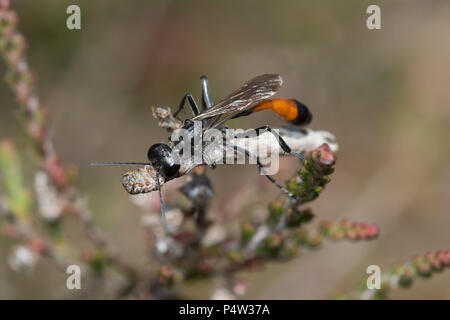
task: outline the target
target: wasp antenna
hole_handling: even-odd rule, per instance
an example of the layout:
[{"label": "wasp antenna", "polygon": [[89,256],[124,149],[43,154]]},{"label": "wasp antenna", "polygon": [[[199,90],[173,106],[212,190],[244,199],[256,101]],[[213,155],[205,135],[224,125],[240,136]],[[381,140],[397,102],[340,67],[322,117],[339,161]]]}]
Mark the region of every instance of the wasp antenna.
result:
[{"label": "wasp antenna", "polygon": [[89,164],[92,166],[118,166],[135,165],[150,165],[150,163],[148,162],[94,162]]},{"label": "wasp antenna", "polygon": [[159,173],[160,172],[156,171],[156,183],[159,197],[161,214],[162,221],[164,232],[167,236],[167,227],[165,213],[162,199],[161,188],[159,178]]}]

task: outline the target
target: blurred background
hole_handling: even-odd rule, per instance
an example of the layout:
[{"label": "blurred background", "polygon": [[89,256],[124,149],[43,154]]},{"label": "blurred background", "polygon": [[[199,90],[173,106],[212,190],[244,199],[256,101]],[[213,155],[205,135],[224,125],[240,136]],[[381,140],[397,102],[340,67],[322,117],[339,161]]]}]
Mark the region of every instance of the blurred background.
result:
[{"label": "blurred background", "polygon": [[[365,276],[367,265],[376,264],[384,270],[417,254],[450,247],[450,218],[448,202],[450,195],[449,137],[450,131],[450,2],[414,0],[284,1],[136,1],[16,0],[11,5],[19,14],[19,28],[27,38],[29,64],[37,76],[40,99],[52,112],[55,144],[65,163],[72,163],[80,168],[79,188],[87,195],[95,220],[109,240],[131,260],[143,262],[145,253],[138,211],[121,185],[122,174],[129,168],[95,168],[88,166],[91,161],[144,161],[149,145],[167,139],[167,132],[158,126],[150,111],[152,106],[176,106],[185,92],[190,92],[200,101],[200,75],[208,75],[213,102],[217,101],[249,79],[262,73],[280,73],[285,81],[278,95],[297,99],[308,105],[313,114],[312,129],[329,131],[336,135],[340,147],[335,174],[321,197],[311,205],[318,219],[347,219],[377,223],[382,231],[379,239],[371,242],[326,244],[321,250],[306,253],[288,263],[269,263],[261,272],[239,274],[250,285],[244,299],[319,299],[355,288]],[[262,211],[279,192],[250,166],[227,166],[209,172],[216,194],[211,212],[215,219],[230,219],[245,213],[248,202]],[[25,277],[8,269],[8,253],[13,242],[3,236],[0,240],[0,298],[58,298],[67,278],[48,263],[39,264],[34,274]],[[0,139],[12,137],[22,151],[22,166],[29,162],[28,143],[16,118],[17,105],[12,94],[4,83],[0,87]],[[449,272],[426,280],[417,280],[412,289],[395,291],[391,298],[416,299],[450,299]],[[285,124],[269,111],[231,123],[236,127],[247,128],[269,124],[275,127]],[[66,7],[77,3],[81,8],[81,30],[70,31],[66,27]],[[371,3],[381,6],[381,30],[368,31],[366,9]],[[210,287],[200,281],[183,289],[193,298],[208,298]],[[279,179],[290,176],[298,164],[293,159],[284,159]],[[76,241],[80,234],[75,223],[71,237]],[[236,203],[229,200],[239,196],[243,198]],[[0,64],[0,74],[4,74],[5,66]]]}]

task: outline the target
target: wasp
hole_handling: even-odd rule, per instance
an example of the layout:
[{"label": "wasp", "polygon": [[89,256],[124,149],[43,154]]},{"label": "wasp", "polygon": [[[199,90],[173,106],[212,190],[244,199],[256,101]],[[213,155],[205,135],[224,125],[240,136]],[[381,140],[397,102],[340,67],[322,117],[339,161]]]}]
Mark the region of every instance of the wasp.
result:
[{"label": "wasp", "polygon": [[[147,153],[148,162],[113,162],[93,163],[93,165],[149,165],[156,171],[156,186],[159,193],[161,208],[163,207],[161,194],[160,175],[166,182],[178,177],[185,173],[180,172],[181,165],[177,154],[173,150],[181,144],[192,142],[196,134],[195,129],[195,122],[201,122],[202,132],[212,128],[226,129],[225,124],[228,120],[251,115],[253,113],[265,110],[271,110],[292,124],[300,126],[310,123],[312,116],[308,108],[302,103],[297,100],[284,98],[270,99],[282,85],[282,77],[277,74],[263,74],[248,81],[214,105],[211,100],[208,87],[208,81],[205,76],[201,77],[202,97],[202,112],[199,108],[192,94],[188,93],[184,95],[174,116],[175,118],[186,106],[186,101],[189,106],[193,116],[183,121],[181,128],[188,132],[188,138],[174,143],[172,149],[167,143],[158,143],[151,146]],[[127,191],[131,194],[150,192],[152,188],[146,188],[139,175],[135,172],[124,177],[123,183]],[[266,125],[256,129],[257,135],[267,131],[274,135],[283,151],[304,160],[302,155],[293,151],[288,145],[273,129]],[[246,157],[254,158],[261,173],[264,167],[259,160],[247,150],[234,147],[237,152],[243,153]],[[271,176],[263,174],[267,179],[288,195],[293,196],[289,191],[279,184]],[[205,164],[213,168],[216,165],[205,160]],[[165,226],[165,219],[162,211],[163,222]]]}]

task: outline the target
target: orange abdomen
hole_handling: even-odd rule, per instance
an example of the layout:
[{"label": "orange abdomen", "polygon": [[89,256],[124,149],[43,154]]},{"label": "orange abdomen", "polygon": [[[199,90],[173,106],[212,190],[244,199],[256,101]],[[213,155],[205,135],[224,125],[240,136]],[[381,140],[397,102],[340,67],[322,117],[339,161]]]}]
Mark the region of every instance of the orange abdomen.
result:
[{"label": "orange abdomen", "polygon": [[278,98],[264,101],[255,106],[252,110],[252,112],[257,112],[270,109],[279,115],[284,119],[289,121],[294,124],[298,125],[302,125],[310,123],[312,116],[310,112],[306,106],[302,103],[294,99]]}]

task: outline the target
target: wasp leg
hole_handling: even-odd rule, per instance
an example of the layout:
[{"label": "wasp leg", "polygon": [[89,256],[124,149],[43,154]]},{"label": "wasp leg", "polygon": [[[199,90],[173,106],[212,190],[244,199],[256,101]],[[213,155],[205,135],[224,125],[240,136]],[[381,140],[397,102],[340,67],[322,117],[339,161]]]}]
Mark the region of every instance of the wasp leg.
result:
[{"label": "wasp leg", "polygon": [[263,175],[271,182],[280,189],[283,193],[287,194],[290,198],[295,198],[295,195],[290,192],[285,188],[278,183],[277,183],[275,179],[270,176],[265,174],[264,171],[264,167],[260,161],[259,162],[259,157],[254,155],[247,150],[243,148],[236,146],[231,146],[225,143],[225,147],[233,147],[236,152],[239,152],[243,154],[250,159],[252,159],[256,160],[256,163],[258,167],[259,171]]},{"label": "wasp leg", "polygon": [[281,148],[284,152],[292,155],[297,157],[302,160],[305,160],[305,157],[301,154],[296,152],[291,149],[282,137],[271,128],[266,125],[255,129],[257,137],[266,131],[270,132],[275,137]]},{"label": "wasp leg", "polygon": [[212,102],[210,98],[208,86],[208,80],[206,76],[203,76],[199,79],[201,80],[202,94],[202,105],[203,111],[212,107]]},{"label": "wasp leg", "polygon": [[186,100],[187,99],[192,112],[194,116],[198,115],[199,113],[199,109],[193,97],[190,93],[186,93],[180,102],[178,110],[174,113],[174,117],[175,117],[184,109]]},{"label": "wasp leg", "polygon": [[156,181],[158,192],[159,199],[160,205],[160,209],[162,221],[164,232],[165,236],[168,233],[166,220],[165,209],[163,203],[161,189],[161,187],[159,179],[159,173],[160,172],[156,171]]},{"label": "wasp leg", "polygon": [[217,165],[207,154],[203,154],[203,161],[209,168],[214,169],[215,169]]}]

